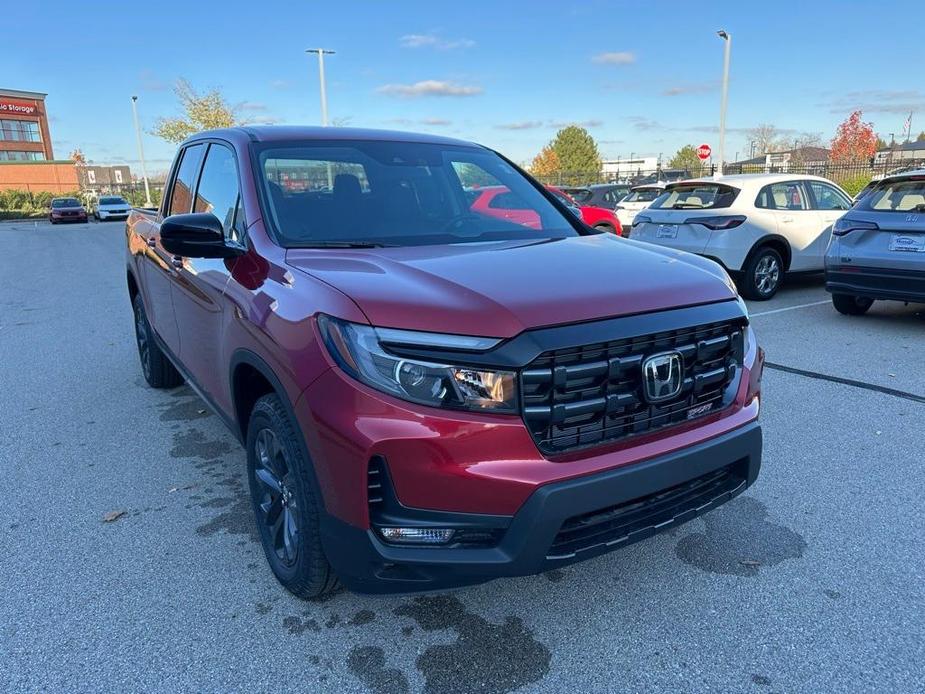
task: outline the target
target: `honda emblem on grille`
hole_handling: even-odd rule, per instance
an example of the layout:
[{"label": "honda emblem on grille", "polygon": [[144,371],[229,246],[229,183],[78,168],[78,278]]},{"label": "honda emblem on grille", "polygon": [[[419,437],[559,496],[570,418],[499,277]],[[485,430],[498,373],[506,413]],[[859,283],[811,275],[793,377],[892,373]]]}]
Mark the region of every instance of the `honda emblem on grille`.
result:
[{"label": "honda emblem on grille", "polygon": [[667,352],[648,357],[642,364],[643,382],[646,400],[651,403],[661,402],[677,396],[681,389],[682,383],[682,364],[680,352]]}]

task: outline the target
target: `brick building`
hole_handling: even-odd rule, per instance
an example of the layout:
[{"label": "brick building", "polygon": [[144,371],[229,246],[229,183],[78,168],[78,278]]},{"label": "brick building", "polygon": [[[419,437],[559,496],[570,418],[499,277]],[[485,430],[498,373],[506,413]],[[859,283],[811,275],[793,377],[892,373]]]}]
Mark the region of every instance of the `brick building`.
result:
[{"label": "brick building", "polygon": [[54,159],[45,103],[46,94],[42,93],[7,89],[0,89],[0,161],[50,161]]}]

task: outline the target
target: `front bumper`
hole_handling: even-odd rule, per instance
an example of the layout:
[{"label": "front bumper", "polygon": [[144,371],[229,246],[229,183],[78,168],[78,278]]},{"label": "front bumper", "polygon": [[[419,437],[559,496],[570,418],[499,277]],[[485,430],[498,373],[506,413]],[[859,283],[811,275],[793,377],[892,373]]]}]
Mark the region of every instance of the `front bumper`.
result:
[{"label": "front bumper", "polygon": [[[496,546],[477,548],[404,547],[387,544],[371,529],[361,529],[326,514],[322,524],[322,538],[329,561],[347,587],[357,592],[388,593],[442,589],[484,582],[498,577],[528,575],[568,565],[628,545],[681,524],[719,506],[745,490],[758,477],[761,461],[762,436],[759,424],[754,421],[725,434],[693,446],[632,465],[540,486],[514,515],[507,518],[474,514],[451,514],[450,523],[462,517],[473,526],[495,527],[504,522]],[[433,528],[447,522],[449,515],[434,511]],[[413,510],[413,522],[425,523],[427,511]]]}]

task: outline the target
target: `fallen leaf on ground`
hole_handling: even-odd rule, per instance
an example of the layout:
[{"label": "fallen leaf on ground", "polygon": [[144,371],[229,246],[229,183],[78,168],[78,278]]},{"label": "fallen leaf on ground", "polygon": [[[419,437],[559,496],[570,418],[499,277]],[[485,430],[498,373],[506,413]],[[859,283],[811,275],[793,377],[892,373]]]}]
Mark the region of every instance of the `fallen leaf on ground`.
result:
[{"label": "fallen leaf on ground", "polygon": [[103,522],[109,523],[117,520],[123,516],[127,514],[127,511],[121,509],[108,512],[103,516]]}]

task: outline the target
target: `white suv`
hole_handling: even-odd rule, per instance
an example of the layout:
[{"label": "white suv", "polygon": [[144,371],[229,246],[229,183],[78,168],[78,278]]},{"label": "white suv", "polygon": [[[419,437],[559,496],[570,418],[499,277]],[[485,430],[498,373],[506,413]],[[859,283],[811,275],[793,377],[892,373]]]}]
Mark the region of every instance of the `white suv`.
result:
[{"label": "white suv", "polygon": [[762,300],[770,299],[780,287],[785,272],[811,272],[824,270],[824,254],[831,235],[832,226],[852,205],[851,199],[841,188],[826,179],[814,176],[779,174],[745,174],[692,180],[669,184],[664,193],[636,216],[630,235],[632,239],[654,243],[698,254],[717,261],[737,278],[741,294],[747,298]]}]

